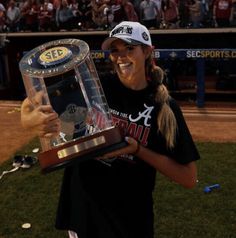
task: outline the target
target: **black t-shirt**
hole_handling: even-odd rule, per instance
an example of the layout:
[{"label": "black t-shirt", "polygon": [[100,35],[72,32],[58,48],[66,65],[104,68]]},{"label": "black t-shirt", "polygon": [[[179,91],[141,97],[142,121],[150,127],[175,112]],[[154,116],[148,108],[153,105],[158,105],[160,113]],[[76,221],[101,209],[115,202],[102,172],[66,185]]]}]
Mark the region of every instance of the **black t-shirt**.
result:
[{"label": "black t-shirt", "polygon": [[[155,183],[155,169],[139,159],[131,155],[125,155],[115,159],[108,166],[96,160],[92,159],[66,168],[63,181],[57,216],[56,228],[63,229],[72,230],[78,233],[79,238],[153,238],[153,209],[152,194]],[[187,127],[180,109],[172,98],[170,101],[170,105],[176,117],[178,125],[177,143],[173,150],[166,149],[164,137],[158,132],[156,120],[159,109],[159,107],[154,101],[152,96],[153,90],[150,86],[143,90],[137,91],[129,89],[122,85],[116,75],[110,75],[101,79],[103,87],[113,118],[114,123],[123,130],[125,134],[129,135],[137,139],[143,145],[159,153],[167,155],[182,164],[183,164],[199,159],[199,155]]]}]

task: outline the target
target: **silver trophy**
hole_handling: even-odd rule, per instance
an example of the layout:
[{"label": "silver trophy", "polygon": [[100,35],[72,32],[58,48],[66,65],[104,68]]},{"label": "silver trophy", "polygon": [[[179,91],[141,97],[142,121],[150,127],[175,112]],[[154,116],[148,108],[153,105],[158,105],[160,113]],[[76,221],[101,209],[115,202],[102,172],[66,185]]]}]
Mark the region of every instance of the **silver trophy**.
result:
[{"label": "silver trophy", "polygon": [[75,162],[84,161],[122,147],[126,145],[119,129],[113,125],[111,116],[103,90],[93,61],[90,55],[90,49],[86,42],[78,39],[62,39],[49,42],[39,46],[24,55],[19,64],[27,95],[34,106],[50,104],[58,114],[61,122],[61,130],[58,136],[50,139],[44,138],[40,139],[42,151],[39,155],[39,161],[43,172],[49,172]]}]

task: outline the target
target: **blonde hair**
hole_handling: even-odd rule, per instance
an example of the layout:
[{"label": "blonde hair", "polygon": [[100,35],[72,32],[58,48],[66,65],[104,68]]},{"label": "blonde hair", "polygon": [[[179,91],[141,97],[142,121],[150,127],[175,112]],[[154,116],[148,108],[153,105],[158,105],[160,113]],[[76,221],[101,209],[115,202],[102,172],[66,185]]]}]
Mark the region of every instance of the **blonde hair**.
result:
[{"label": "blonde hair", "polygon": [[163,70],[159,67],[155,65],[152,55],[151,55],[146,59],[145,66],[146,72],[146,76],[150,85],[154,87],[154,98],[156,102],[160,105],[160,110],[157,117],[157,121],[158,129],[165,139],[167,148],[173,148],[175,144],[176,135],[177,129],[177,124],[175,116],[172,110],[169,105],[169,100],[170,96],[167,88],[163,83],[164,74]]}]

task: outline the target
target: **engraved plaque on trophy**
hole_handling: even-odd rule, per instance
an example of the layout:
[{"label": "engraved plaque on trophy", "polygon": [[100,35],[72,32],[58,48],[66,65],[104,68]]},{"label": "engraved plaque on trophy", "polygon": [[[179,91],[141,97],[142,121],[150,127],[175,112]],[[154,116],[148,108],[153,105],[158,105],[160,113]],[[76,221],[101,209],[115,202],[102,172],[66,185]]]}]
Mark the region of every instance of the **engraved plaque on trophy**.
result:
[{"label": "engraved plaque on trophy", "polygon": [[49,172],[75,162],[85,161],[122,147],[126,145],[121,134],[119,129],[113,125],[111,116],[101,84],[93,61],[90,54],[90,49],[86,42],[78,39],[61,39],[46,43],[35,48],[24,55],[19,64],[27,95],[34,106],[50,104],[54,110],[58,113],[61,124],[61,129],[59,135],[54,138],[40,138],[42,151],[39,155],[39,160],[42,172]]}]

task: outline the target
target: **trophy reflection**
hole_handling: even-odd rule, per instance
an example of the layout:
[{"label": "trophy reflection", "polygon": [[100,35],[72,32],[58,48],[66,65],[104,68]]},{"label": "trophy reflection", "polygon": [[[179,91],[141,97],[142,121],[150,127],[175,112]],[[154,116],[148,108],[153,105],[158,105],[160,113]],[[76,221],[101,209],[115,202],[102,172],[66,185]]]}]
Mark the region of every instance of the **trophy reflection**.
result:
[{"label": "trophy reflection", "polygon": [[90,51],[86,42],[76,39],[62,39],[49,42],[41,45],[24,55],[19,64],[27,95],[34,106],[50,104],[58,114],[61,122],[61,130],[58,136],[50,139],[44,138],[40,139],[42,151],[39,155],[39,160],[42,172],[49,172],[75,162],[85,161],[122,147],[126,145],[118,128],[113,125],[111,116],[101,84],[93,61],[90,55]]}]

